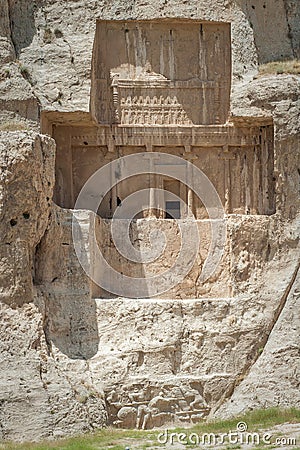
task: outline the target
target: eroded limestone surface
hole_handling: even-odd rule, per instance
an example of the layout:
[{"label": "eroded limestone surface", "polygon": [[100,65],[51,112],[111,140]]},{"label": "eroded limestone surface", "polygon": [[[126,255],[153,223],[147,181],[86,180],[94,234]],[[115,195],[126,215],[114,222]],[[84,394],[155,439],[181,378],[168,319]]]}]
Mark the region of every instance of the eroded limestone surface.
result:
[{"label": "eroded limestone surface", "polygon": [[92,393],[90,381],[86,375],[87,365],[81,361],[74,361],[75,367],[69,375],[64,369],[63,374],[50,353],[50,348],[43,328],[47,320],[48,314],[37,284],[35,271],[37,267],[35,260],[41,240],[55,211],[51,201],[54,179],[55,142],[49,137],[29,132],[23,133],[2,133],[1,138],[1,258],[1,332],[0,348],[1,354],[0,368],[1,382],[0,435],[2,439],[28,440],[62,435],[75,432],[79,433],[90,430],[105,423],[106,415],[102,390]]}]

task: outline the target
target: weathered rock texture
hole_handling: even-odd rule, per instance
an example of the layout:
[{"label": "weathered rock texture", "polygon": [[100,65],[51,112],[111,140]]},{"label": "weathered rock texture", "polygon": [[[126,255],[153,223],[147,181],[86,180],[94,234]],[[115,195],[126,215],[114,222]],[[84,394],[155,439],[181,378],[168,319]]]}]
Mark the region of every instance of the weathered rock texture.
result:
[{"label": "weathered rock texture", "polygon": [[[55,143],[50,137],[31,132],[1,134],[0,223],[1,232],[0,275],[1,312],[0,349],[0,432],[3,439],[31,440],[88,431],[108,423],[126,427],[158,426],[170,421],[194,422],[209,414],[226,416],[259,406],[300,404],[298,367],[299,333],[296,304],[299,294],[299,174],[300,160],[299,137],[299,76],[284,76],[251,79],[259,62],[299,56],[299,5],[297,1],[217,0],[190,2],[99,2],[86,0],[73,2],[0,0],[1,9],[0,26],[0,102],[2,123],[24,119],[38,123],[41,112],[43,130],[56,139],[58,152],[55,158]],[[213,140],[228,156],[239,155],[248,146],[248,155],[258,155],[252,147],[265,149],[275,166],[269,169],[265,163],[248,179],[241,177],[253,201],[249,202],[225,185],[230,177],[219,176],[212,169],[220,154],[212,148],[213,162],[203,165],[220,184],[220,195],[228,214],[226,251],[221,272],[202,291],[195,288],[195,271],[169,298],[140,300],[109,298],[92,283],[83,270],[75,254],[72,237],[72,211],[59,207],[72,208],[83,181],[91,174],[93,164],[98,168],[106,151],[114,149],[112,127],[108,124],[101,131],[94,119],[105,121],[101,113],[102,90],[95,87],[101,78],[94,65],[91,77],[92,56],[97,54],[97,38],[93,49],[97,19],[128,19],[147,19],[168,17],[217,21],[231,23],[233,82],[230,123],[226,123],[226,114],[212,114],[198,118],[207,125],[213,117],[212,135],[200,128],[200,140],[205,148]],[[118,136],[118,146],[129,145],[138,152],[145,144],[144,135],[131,125],[125,106],[115,97],[108,112],[115,114],[114,105],[121,105],[118,118],[125,126]],[[147,122],[156,146],[173,145],[175,135],[179,153],[189,150],[176,134],[177,118],[171,114],[173,133],[155,134]],[[103,221],[98,237],[112,261],[120,267]],[[273,189],[266,189],[261,197],[270,207],[264,210],[257,200],[257,179],[264,179],[264,169]],[[81,211],[82,230],[89,232],[90,212]],[[141,219],[135,232],[146,235],[151,222]],[[258,160],[253,156],[244,167],[251,169]],[[121,99],[126,86],[116,83]],[[177,242],[173,235],[170,248],[176,252]],[[56,181],[55,199],[60,206],[52,203],[53,187]],[[198,268],[207,253],[203,248]],[[225,94],[226,109],[228,114],[229,101]],[[225,145],[236,148],[230,154]],[[204,218],[196,208],[200,222]],[[168,78],[167,88],[174,87]],[[274,120],[274,143],[271,135]],[[93,120],[88,112],[90,102]],[[228,83],[224,89],[229,96]]]},{"label": "weathered rock texture", "polygon": [[14,307],[33,301],[33,285],[32,278],[33,262],[35,249],[45,232],[49,219],[54,179],[55,144],[51,138],[43,136],[36,136],[24,133],[3,133],[1,141],[1,201],[0,205],[1,223],[1,300]]},{"label": "weathered rock texture", "polygon": [[299,274],[299,266],[296,270],[289,289],[284,300],[284,307],[272,329],[265,346],[260,349],[261,354],[241,383],[234,391],[229,401],[222,405],[216,414],[219,416],[231,416],[242,413],[251,409],[272,407],[274,406],[289,407],[291,404],[299,407],[300,403],[299,392],[299,350],[300,346],[299,337],[299,299],[300,295]]},{"label": "weathered rock texture", "polygon": [[102,390],[91,389],[89,376],[86,376],[87,363],[73,361],[74,367],[68,375],[68,369],[62,374],[56,364],[43,328],[47,320],[47,314],[38,289],[34,286],[35,258],[42,238],[54,213],[51,199],[53,190],[54,176],[55,143],[50,137],[23,132],[19,133],[1,133],[1,270],[0,274],[1,284],[1,338],[0,342],[1,356],[0,368],[1,376],[1,406],[0,410],[1,438],[6,439],[28,440],[62,435],[69,433],[86,431],[104,425],[106,418]]}]

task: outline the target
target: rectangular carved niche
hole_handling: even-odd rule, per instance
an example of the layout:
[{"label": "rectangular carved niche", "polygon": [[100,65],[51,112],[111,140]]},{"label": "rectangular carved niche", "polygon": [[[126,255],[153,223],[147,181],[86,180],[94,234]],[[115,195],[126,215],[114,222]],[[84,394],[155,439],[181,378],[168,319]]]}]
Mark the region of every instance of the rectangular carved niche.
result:
[{"label": "rectangular carved niche", "polygon": [[94,46],[92,77],[91,110],[94,119],[99,123],[113,123],[125,125],[201,125],[226,123],[229,110],[231,75],[231,58],[230,23],[203,23],[192,20],[169,20],[143,21],[98,21]]},{"label": "rectangular carved niche", "polygon": [[[159,153],[168,153],[181,157],[184,165],[185,159],[190,161],[207,176],[217,191],[227,214],[273,214],[275,210],[273,125],[262,126],[218,127],[211,132],[211,127],[198,127],[199,133],[193,136],[194,144],[190,146],[190,151],[186,152],[183,144],[188,139],[188,135],[178,136],[168,132],[168,127],[161,134],[162,128],[152,129],[152,150],[158,154],[153,168],[159,168],[160,160]],[[136,129],[138,135],[132,135],[132,128],[126,128],[118,135],[119,126],[115,130],[115,137],[121,145],[117,145],[109,151],[109,142],[111,138],[106,127],[92,127],[60,125],[54,127],[54,137],[57,143],[55,201],[62,207],[73,208],[80,191],[91,175],[111,161],[127,155],[145,152],[147,148],[139,141],[144,139],[144,128]],[[150,176],[139,175],[133,179],[120,181],[112,191],[105,196],[98,212],[101,217],[110,219],[118,203],[137,191],[153,187],[166,191],[165,196],[157,195],[153,198],[157,218],[166,217],[162,211],[176,209],[175,215],[185,218],[188,213],[184,204],[188,204],[197,219],[207,219],[207,211],[202,203],[184,184],[172,179],[165,179],[161,176]],[[169,202],[177,200],[167,195],[168,191],[174,194],[184,202],[178,206],[170,208]],[[93,195],[97,196],[101,194],[96,190]],[[186,179],[190,176],[187,172]]]}]

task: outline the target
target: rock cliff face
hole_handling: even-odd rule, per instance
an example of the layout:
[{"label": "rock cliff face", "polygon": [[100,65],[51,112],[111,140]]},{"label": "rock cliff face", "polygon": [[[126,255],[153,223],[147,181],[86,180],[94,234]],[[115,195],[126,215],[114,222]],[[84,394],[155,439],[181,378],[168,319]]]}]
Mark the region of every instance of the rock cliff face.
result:
[{"label": "rock cliff face", "polygon": [[54,142],[45,136],[31,135],[24,133],[3,133],[1,143],[1,234],[2,238],[1,267],[1,299],[13,307],[18,306],[32,301],[33,295],[32,269],[35,249],[45,232],[49,218],[54,179],[54,169],[55,147]]},{"label": "rock cliff face", "polygon": [[217,412],[217,416],[226,417],[242,413],[251,409],[275,406],[288,407],[292,404],[299,405],[299,314],[299,267],[292,278],[290,289],[286,296],[284,308],[282,310],[268,337],[267,342],[261,354],[241,383],[234,391],[230,399],[221,406]]},{"label": "rock cliff face", "polygon": [[[27,128],[12,132],[1,132],[0,149],[0,227],[1,231],[0,264],[0,306],[1,316],[0,339],[0,435],[1,439],[28,440],[55,437],[93,430],[108,423],[126,427],[159,426],[169,421],[194,422],[206,416],[229,416],[255,407],[300,405],[299,386],[299,322],[297,302],[299,298],[299,216],[300,146],[299,142],[300,88],[299,77],[288,75],[270,76],[253,79],[258,63],[299,56],[299,2],[295,0],[242,0],[237,2],[229,0],[150,2],[47,1],[0,0],[0,129]],[[55,141],[38,130],[41,116],[42,129],[46,132],[51,111],[58,124],[68,120],[67,126],[90,126],[89,111],[93,46],[97,19],[145,19],[171,17],[231,23],[233,78],[230,119],[234,124],[245,123],[245,117],[274,120],[274,173],[276,213],[271,215],[232,214],[228,216],[226,254],[222,270],[208,289],[196,293],[193,277],[175,291],[172,298],[139,300],[116,298],[97,298],[96,289],[84,272],[76,256],[72,236],[72,212],[55,205],[52,199],[55,180]],[[89,228],[89,212],[81,211],[80,219],[84,230]],[[217,296],[221,285],[229,289]],[[141,222],[141,234],[147,226]],[[176,248],[176,236],[171,243]]]},{"label": "rock cliff face", "polygon": [[35,283],[35,256],[53,214],[52,197],[54,178],[55,143],[51,138],[29,132],[1,133],[1,270],[0,274],[1,284],[1,366],[1,438],[27,440],[90,430],[104,424],[106,416],[102,391],[92,391],[89,378],[85,376],[85,364],[75,362],[76,369],[62,375],[49,351],[49,345],[43,328],[47,320],[47,314],[41,300],[39,290]]}]

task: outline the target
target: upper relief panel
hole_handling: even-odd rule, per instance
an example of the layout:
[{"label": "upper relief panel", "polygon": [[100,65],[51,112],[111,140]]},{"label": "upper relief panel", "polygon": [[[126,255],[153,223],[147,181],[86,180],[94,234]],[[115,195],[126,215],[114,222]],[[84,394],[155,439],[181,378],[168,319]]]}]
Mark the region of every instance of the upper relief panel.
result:
[{"label": "upper relief panel", "polygon": [[138,125],[198,125],[223,124],[227,121],[229,110],[231,79],[231,53],[230,24],[167,19],[169,20],[143,21],[98,21],[94,46],[92,78],[91,105],[91,112],[96,121],[102,124]]}]

